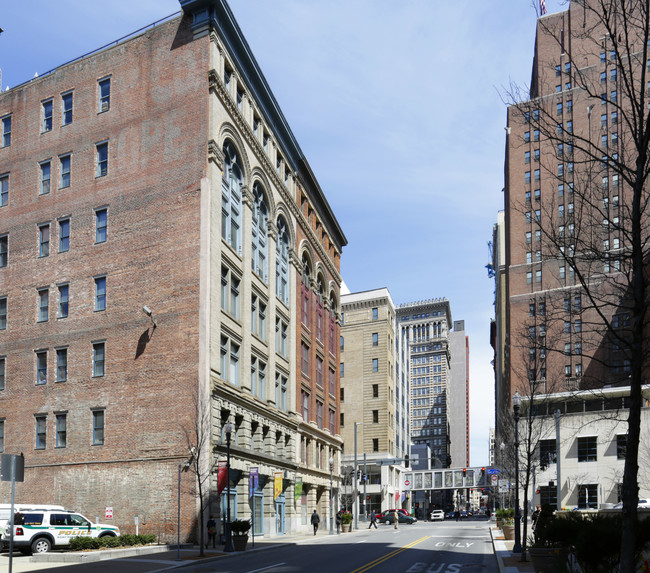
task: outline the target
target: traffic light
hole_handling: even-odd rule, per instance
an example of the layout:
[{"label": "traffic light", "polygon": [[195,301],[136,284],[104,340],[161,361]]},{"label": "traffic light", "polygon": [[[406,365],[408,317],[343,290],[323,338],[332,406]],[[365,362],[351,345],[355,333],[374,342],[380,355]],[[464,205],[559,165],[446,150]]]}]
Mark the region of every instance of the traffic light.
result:
[{"label": "traffic light", "polygon": [[360,480],[361,475],[361,471],[359,468],[357,471],[357,480]]},{"label": "traffic light", "polygon": [[466,475],[466,470],[467,469],[463,468],[463,476],[465,479]]},{"label": "traffic light", "polygon": [[407,453],[405,456],[405,467],[408,468],[409,468],[409,456]]}]

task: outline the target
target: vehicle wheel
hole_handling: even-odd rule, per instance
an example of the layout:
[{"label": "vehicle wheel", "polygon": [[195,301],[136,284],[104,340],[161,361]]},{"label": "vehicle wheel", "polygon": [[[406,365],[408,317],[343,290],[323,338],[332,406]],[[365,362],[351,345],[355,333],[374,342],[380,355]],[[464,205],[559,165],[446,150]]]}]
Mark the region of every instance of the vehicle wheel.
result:
[{"label": "vehicle wheel", "polygon": [[108,532],[106,533],[102,533],[104,534],[99,535],[99,538],[106,537],[114,537],[116,536],[112,533]]},{"label": "vehicle wheel", "polygon": [[46,538],[37,538],[32,544],[32,553],[43,553],[47,552],[51,549],[51,545],[50,541]]}]

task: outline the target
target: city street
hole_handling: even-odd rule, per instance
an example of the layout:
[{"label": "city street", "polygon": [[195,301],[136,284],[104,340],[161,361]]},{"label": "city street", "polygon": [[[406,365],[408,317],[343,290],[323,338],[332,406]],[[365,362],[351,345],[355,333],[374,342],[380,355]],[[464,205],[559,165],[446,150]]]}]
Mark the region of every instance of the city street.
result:
[{"label": "city street", "polygon": [[[498,570],[490,539],[488,522],[468,520],[463,522],[448,521],[432,523],[422,522],[412,525],[402,524],[398,530],[388,525],[379,525],[377,530],[367,530],[361,522],[359,532],[331,536],[321,529],[317,536],[299,536],[283,539],[272,539],[279,544],[272,547],[269,540],[256,543],[256,550],[266,546],[266,550],[252,551],[250,539],[246,553],[219,556],[192,564],[183,562],[181,571],[191,573],[213,572],[226,573],[254,573],[258,572],[281,573],[291,572],[328,573],[336,572],[363,573],[367,571],[399,573],[494,573]],[[180,563],[174,562],[175,552],[84,564],[50,564],[47,570],[51,573],[72,569],[78,573],[106,573],[118,570],[122,573],[154,573],[176,569]],[[17,556],[14,561],[14,572],[19,573],[46,569],[41,565],[30,564],[25,556]],[[6,561],[6,552],[1,559]],[[291,543],[278,545],[284,541]]]}]

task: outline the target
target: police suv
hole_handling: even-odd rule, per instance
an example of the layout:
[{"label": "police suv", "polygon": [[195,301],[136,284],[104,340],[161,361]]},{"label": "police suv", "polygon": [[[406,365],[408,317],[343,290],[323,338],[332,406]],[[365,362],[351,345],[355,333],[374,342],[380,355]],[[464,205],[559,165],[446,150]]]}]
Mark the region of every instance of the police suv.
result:
[{"label": "police suv", "polygon": [[[120,536],[119,528],[110,525],[98,524],[93,523],[81,514],[66,510],[54,510],[50,511],[38,510],[31,511],[16,513],[14,517],[14,534],[13,545],[23,553],[43,553],[48,551],[53,547],[59,547],[68,545],[71,538],[80,536],[93,537]],[[1,538],[6,547],[10,541],[10,532],[8,526]]]}]

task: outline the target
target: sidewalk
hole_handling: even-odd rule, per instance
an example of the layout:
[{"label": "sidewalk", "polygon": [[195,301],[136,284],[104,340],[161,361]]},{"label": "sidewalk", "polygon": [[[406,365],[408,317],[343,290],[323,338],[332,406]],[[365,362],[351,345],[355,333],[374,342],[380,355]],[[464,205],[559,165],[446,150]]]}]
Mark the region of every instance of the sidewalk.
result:
[{"label": "sidewalk", "polygon": [[505,540],[502,531],[495,526],[491,526],[490,531],[494,551],[498,564],[500,573],[534,573],[534,568],[529,556],[526,562],[521,562],[521,553],[513,553],[512,549],[514,545],[514,541],[510,540]]}]

